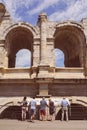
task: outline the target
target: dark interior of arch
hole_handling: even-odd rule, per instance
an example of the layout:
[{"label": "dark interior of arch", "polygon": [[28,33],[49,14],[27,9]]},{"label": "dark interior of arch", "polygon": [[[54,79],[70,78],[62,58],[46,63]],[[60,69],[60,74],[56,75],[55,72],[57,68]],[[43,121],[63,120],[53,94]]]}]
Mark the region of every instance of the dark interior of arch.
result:
[{"label": "dark interior of arch", "polygon": [[65,27],[62,27],[56,30],[55,37],[55,44],[54,42],[55,48],[61,49],[59,50],[63,51],[65,59],[64,58],[64,63],[65,67],[81,67],[82,65],[81,61],[82,55],[81,46],[83,42],[83,36],[82,32],[78,29],[74,27],[70,27],[69,26]]},{"label": "dark interior of arch", "polygon": [[[0,119],[16,119],[21,120],[22,119],[21,116],[21,106],[15,106],[17,105],[13,106],[9,106],[0,113]],[[40,114],[39,116],[40,106],[37,106],[36,114],[35,119],[39,119],[40,117],[39,118]],[[29,109],[26,114],[26,118],[29,119],[30,119],[30,114],[31,116],[30,111],[30,109]]]},{"label": "dark interior of arch", "polygon": [[[16,28],[11,30],[8,34],[6,40],[7,40],[6,43],[7,41],[8,51],[8,68],[16,67],[15,66],[16,59],[14,58],[16,58],[16,54],[19,50],[24,49],[29,49],[27,50],[31,51],[31,58],[32,56],[32,52],[33,54],[32,50],[33,36],[31,32],[29,32],[31,31],[27,29],[22,27],[18,27]],[[31,66],[33,63],[32,64],[33,60],[34,59],[31,59]]]},{"label": "dark interior of arch", "polygon": [[0,118],[3,119],[16,119],[21,120],[21,107],[17,106],[10,106],[8,107],[3,111],[2,112],[0,115]]},{"label": "dark interior of arch", "polygon": [[[72,103],[70,107],[68,112],[69,116],[69,120],[87,120],[87,107],[83,106],[84,105]],[[62,109],[59,109],[61,110],[57,113],[56,118],[56,120],[61,120],[62,113]],[[64,114],[64,116],[65,121],[66,119]]]}]

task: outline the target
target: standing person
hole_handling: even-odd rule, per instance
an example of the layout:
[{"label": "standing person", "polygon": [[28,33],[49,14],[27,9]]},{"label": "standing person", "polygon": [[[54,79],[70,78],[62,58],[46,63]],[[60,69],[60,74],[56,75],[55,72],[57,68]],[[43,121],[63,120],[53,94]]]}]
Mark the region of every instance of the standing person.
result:
[{"label": "standing person", "polygon": [[61,102],[62,110],[62,117],[61,119],[63,122],[64,118],[64,114],[66,117],[66,121],[68,121],[68,108],[70,105],[69,101],[64,97]]},{"label": "standing person", "polygon": [[22,114],[21,115],[22,121],[25,120],[26,120],[26,116],[27,108],[27,100],[25,99],[27,99],[26,95],[23,99],[22,103],[21,101]]},{"label": "standing person", "polygon": [[30,121],[33,122],[34,122],[35,117],[36,113],[36,101],[34,96],[33,98],[30,102],[29,104],[30,110]]},{"label": "standing person", "polygon": [[42,121],[46,120],[46,106],[48,106],[46,100],[45,102],[45,98],[44,96],[40,102],[40,113]]},{"label": "standing person", "polygon": [[49,108],[50,120],[51,122],[53,120],[55,109],[54,103],[50,98],[49,100]]}]

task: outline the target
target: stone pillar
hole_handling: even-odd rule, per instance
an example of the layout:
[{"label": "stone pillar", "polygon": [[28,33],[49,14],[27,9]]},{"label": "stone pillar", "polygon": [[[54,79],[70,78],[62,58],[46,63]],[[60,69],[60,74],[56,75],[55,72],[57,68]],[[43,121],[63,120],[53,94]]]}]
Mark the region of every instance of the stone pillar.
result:
[{"label": "stone pillar", "polygon": [[47,60],[49,66],[50,64],[50,67],[55,67],[55,58],[54,45],[54,38],[52,37],[53,38],[48,38],[47,41],[47,49],[48,47],[47,54]]},{"label": "stone pillar", "polygon": [[4,57],[4,44],[0,44],[0,66],[1,68],[4,64],[4,59],[3,61]]},{"label": "stone pillar", "polygon": [[83,45],[80,45],[81,51],[79,56],[80,60],[80,63],[81,67],[84,67],[84,55],[83,51],[84,53],[84,49]]},{"label": "stone pillar", "polygon": [[4,63],[4,67],[8,68],[8,54],[6,50],[5,52],[5,56]]},{"label": "stone pillar", "polygon": [[48,94],[48,83],[39,83],[39,95],[36,96],[39,97],[49,97],[52,96]]},{"label": "stone pillar", "polygon": [[85,51],[85,55],[84,68],[84,73],[87,78],[87,44],[84,51]]},{"label": "stone pillar", "polygon": [[5,41],[0,41],[0,66],[5,67],[9,66],[8,65],[8,60],[7,53],[5,49]]},{"label": "stone pillar", "polygon": [[87,76],[87,19],[83,19],[82,22],[82,24],[84,28],[84,36],[85,34],[84,42],[82,42],[86,44],[83,45],[83,50],[84,48],[83,53],[83,60],[84,64],[83,62],[84,71],[84,75]]},{"label": "stone pillar", "polygon": [[33,51],[33,67],[37,67],[40,63],[40,39],[38,38],[34,38]]},{"label": "stone pillar", "polygon": [[41,42],[40,40],[41,44],[41,48],[39,49],[41,49],[40,58],[40,65],[47,65],[47,44],[46,46],[47,42],[47,17],[45,13],[39,15],[38,23],[40,27],[40,38]]},{"label": "stone pillar", "polygon": [[44,83],[40,84],[39,85],[39,95],[42,96],[48,96],[48,84]]},{"label": "stone pillar", "polygon": [[39,67],[38,65],[38,76],[36,77],[41,78],[45,78],[43,77],[48,78],[50,76],[49,73],[49,66],[40,65]]}]

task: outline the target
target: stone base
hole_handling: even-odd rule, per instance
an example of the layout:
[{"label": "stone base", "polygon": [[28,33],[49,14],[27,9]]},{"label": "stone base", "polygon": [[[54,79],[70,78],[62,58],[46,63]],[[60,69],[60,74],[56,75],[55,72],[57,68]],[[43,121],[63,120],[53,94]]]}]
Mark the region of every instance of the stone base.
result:
[{"label": "stone base", "polygon": [[53,95],[36,95],[37,98],[43,98],[41,97],[49,98]]}]

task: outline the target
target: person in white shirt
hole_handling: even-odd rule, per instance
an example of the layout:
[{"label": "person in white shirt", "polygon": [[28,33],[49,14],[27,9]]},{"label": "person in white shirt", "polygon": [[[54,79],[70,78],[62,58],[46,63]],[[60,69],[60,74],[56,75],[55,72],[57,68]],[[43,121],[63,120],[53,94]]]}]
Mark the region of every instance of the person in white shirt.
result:
[{"label": "person in white shirt", "polygon": [[30,121],[33,122],[35,118],[36,112],[36,101],[34,96],[33,98],[30,102],[29,104],[30,110]]}]

